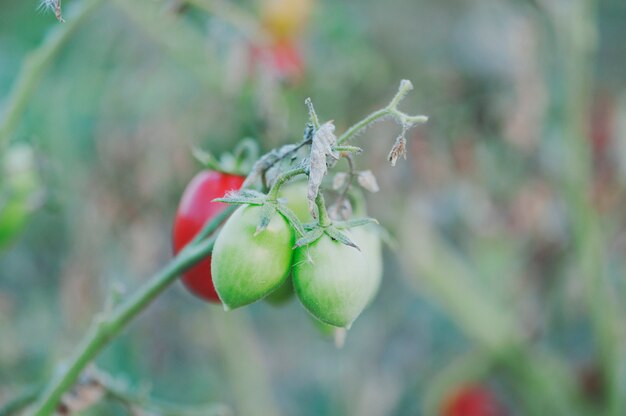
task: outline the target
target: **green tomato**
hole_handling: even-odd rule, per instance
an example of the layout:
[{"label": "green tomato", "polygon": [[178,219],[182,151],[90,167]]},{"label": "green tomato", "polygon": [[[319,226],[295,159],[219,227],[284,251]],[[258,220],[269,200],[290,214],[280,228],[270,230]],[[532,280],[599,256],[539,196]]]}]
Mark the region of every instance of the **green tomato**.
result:
[{"label": "green tomato", "polygon": [[383,272],[382,249],[382,245],[380,237],[374,226],[370,224],[362,226],[359,226],[351,229],[354,241],[363,253],[367,263],[367,281],[369,282],[371,294],[369,301],[373,301],[379,290],[382,279]]},{"label": "green tomato", "polygon": [[[295,250],[293,272],[293,282],[295,291],[303,306],[314,316],[322,322],[338,327],[344,327],[349,328],[353,322],[365,308],[372,296],[372,286],[367,269],[367,262],[363,253],[356,249],[333,240],[325,234],[320,239],[309,245],[301,247]],[[349,232],[345,232],[352,238]]]},{"label": "green tomato", "polygon": [[216,241],[212,255],[211,272],[216,290],[226,309],[234,309],[254,302],[266,296],[281,286],[287,280],[293,253],[294,235],[290,226],[281,215],[275,213],[266,229],[257,234],[256,229],[262,213],[262,207],[254,206],[242,206],[227,220]]}]

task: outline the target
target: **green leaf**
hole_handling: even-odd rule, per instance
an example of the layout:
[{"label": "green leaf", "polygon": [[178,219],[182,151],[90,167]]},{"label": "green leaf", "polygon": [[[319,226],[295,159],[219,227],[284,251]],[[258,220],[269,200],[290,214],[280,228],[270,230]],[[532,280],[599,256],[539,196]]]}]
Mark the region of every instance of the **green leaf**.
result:
[{"label": "green leaf", "polygon": [[239,194],[246,197],[255,198],[264,198],[266,195],[258,191],[250,189],[246,189],[238,191]]},{"label": "green leaf", "polygon": [[222,170],[221,165],[217,158],[210,152],[195,146],[192,149],[192,154],[196,160],[198,160],[204,167],[215,170],[220,171]]},{"label": "green leaf", "polygon": [[228,193],[223,197],[212,200],[212,202],[221,202],[230,204],[249,205],[262,205],[266,203],[267,199],[265,195],[259,192],[251,190],[244,190],[242,191],[233,191]]},{"label": "green leaf", "polygon": [[297,240],[295,245],[294,248],[300,247],[302,246],[311,244],[319,239],[324,233],[324,229],[318,227],[311,230],[312,231],[305,233],[303,237]]},{"label": "green leaf", "polygon": [[258,235],[258,234],[266,229],[270,222],[272,217],[276,214],[276,205],[269,203],[263,205],[259,223],[257,226],[256,231],[254,235]]},{"label": "green leaf", "polygon": [[360,251],[360,248],[346,235],[338,230],[333,226],[327,227],[324,231],[328,236],[337,241],[341,243],[355,248]]},{"label": "green leaf", "polygon": [[282,214],[285,218],[296,231],[300,236],[304,236],[305,232],[302,224],[294,213],[286,206],[282,204],[278,204],[276,208],[280,214]]}]

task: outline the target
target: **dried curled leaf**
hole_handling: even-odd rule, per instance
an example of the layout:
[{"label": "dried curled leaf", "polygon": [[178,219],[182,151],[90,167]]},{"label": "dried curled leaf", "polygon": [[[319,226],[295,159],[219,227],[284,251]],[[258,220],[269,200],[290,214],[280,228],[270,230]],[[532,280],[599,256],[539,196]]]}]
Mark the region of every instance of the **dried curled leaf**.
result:
[{"label": "dried curled leaf", "polygon": [[402,134],[397,138],[388,156],[388,160],[390,161],[392,166],[395,166],[398,158],[402,155],[406,160],[406,145],[405,130],[403,130]]},{"label": "dried curled leaf", "polygon": [[358,177],[358,181],[359,185],[370,192],[375,193],[380,190],[375,176],[371,170],[367,170],[359,172]]},{"label": "dried curled leaf", "polygon": [[331,121],[324,124],[314,133],[311,148],[311,152],[309,160],[309,177],[307,198],[309,202],[309,208],[313,217],[317,219],[317,212],[315,208],[315,200],[318,194],[323,179],[327,172],[328,167],[327,162],[328,157],[336,160],[339,158],[339,154],[333,150],[333,146],[337,143],[337,139],[334,133],[335,127]]}]

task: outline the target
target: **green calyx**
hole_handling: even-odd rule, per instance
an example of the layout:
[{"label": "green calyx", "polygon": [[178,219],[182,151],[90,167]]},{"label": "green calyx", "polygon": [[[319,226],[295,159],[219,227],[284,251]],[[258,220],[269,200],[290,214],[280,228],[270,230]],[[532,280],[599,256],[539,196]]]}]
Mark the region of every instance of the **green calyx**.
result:
[{"label": "green calyx", "polygon": [[259,155],[259,148],[257,142],[249,137],[240,141],[232,153],[227,152],[222,154],[218,158],[212,153],[206,150],[196,147],[192,147],[192,154],[205,168],[234,175],[245,176],[249,174],[253,166]]}]

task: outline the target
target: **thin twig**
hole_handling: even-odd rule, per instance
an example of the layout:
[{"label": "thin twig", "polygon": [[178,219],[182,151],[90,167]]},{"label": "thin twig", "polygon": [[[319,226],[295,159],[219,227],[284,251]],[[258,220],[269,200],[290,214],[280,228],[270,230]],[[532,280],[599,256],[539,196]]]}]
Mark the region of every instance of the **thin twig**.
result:
[{"label": "thin twig", "polygon": [[337,139],[337,144],[340,145],[350,140],[370,126],[375,123],[382,120],[388,116],[392,116],[398,120],[403,125],[410,127],[416,124],[424,123],[428,121],[428,117],[422,115],[410,116],[399,111],[397,107],[406,94],[414,88],[408,80],[403,80],[400,85],[398,91],[386,108],[375,111],[359,122],[352,126]]}]

